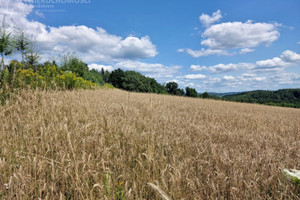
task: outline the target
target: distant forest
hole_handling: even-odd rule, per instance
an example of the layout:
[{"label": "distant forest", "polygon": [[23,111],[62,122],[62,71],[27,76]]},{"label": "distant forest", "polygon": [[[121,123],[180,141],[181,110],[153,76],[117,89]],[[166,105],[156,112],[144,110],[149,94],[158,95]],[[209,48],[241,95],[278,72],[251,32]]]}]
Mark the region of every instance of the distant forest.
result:
[{"label": "distant forest", "polygon": [[261,90],[246,92],[244,92],[236,94],[223,96],[222,99],[228,101],[244,102],[249,103],[254,103],[270,105],[287,107],[300,108],[300,89],[280,89],[282,90],[272,91],[267,91]]}]

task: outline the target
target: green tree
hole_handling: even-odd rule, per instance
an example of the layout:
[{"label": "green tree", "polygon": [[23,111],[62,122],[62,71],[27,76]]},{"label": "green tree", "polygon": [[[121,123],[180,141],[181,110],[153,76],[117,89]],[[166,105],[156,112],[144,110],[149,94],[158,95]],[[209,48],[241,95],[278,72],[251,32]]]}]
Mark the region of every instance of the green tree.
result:
[{"label": "green tree", "polygon": [[117,88],[124,89],[123,86],[123,80],[125,76],[125,72],[121,69],[119,68],[111,72],[109,77],[109,81],[113,86]]},{"label": "green tree", "polygon": [[104,78],[105,72],[104,68],[101,68],[101,74]]},{"label": "green tree", "polygon": [[169,94],[171,94],[176,95],[178,91],[178,84],[175,82],[168,82],[166,85],[166,89]]},{"label": "green tree", "polygon": [[31,42],[29,46],[28,50],[25,55],[25,58],[26,62],[29,66],[30,67],[34,68],[35,72],[37,72],[37,69],[38,63],[41,58],[39,54],[35,51],[35,43],[33,42]]},{"label": "green tree", "polygon": [[176,95],[180,96],[184,96],[185,92],[184,93],[184,89],[177,89],[176,94]]},{"label": "green tree", "polygon": [[147,77],[146,77],[138,72],[132,71],[125,71],[124,76],[122,79],[122,85],[123,89],[130,91],[143,92],[155,92],[152,90],[151,83],[151,79]]},{"label": "green tree", "polygon": [[1,61],[1,66],[4,71],[5,69],[4,60],[4,56],[7,56],[11,54],[13,50],[12,46],[11,33],[8,28],[8,26],[5,21],[5,17],[4,15],[2,22],[2,26],[0,28],[0,45]]},{"label": "green tree", "polygon": [[27,35],[26,35],[25,31],[17,26],[15,28],[14,45],[15,49],[21,53],[22,61],[22,66],[24,69],[25,61],[25,56],[28,52],[31,42],[31,41]]},{"label": "green tree", "polygon": [[109,83],[110,72],[107,70],[106,70],[103,76],[103,79],[105,83]]},{"label": "green tree", "polygon": [[63,56],[61,66],[61,70],[66,71],[70,71],[76,73],[78,76],[83,77],[84,77],[86,72],[87,74],[89,70],[88,67],[89,66],[85,63],[73,53],[74,54],[67,54]]},{"label": "green tree", "polygon": [[101,72],[102,78],[105,83],[108,83],[109,82],[109,78],[110,74],[108,70],[104,70],[104,68],[101,68]]},{"label": "green tree", "polygon": [[152,93],[160,93],[165,94],[166,92],[165,87],[158,83],[155,79],[147,77],[138,72],[132,71],[124,71],[120,69],[118,69],[111,72],[109,77],[109,81],[114,87],[122,89],[129,91],[141,92]]},{"label": "green tree", "polygon": [[186,89],[186,96],[191,97],[197,97],[198,95],[198,94],[195,88],[186,87],[185,91]]},{"label": "green tree", "polygon": [[203,98],[209,98],[211,96],[207,93],[209,92],[205,92],[200,96]]},{"label": "green tree", "polygon": [[91,70],[86,72],[85,71],[83,78],[86,80],[90,81],[94,83],[96,83],[100,85],[103,85],[104,83],[102,76],[100,72],[94,69]]}]

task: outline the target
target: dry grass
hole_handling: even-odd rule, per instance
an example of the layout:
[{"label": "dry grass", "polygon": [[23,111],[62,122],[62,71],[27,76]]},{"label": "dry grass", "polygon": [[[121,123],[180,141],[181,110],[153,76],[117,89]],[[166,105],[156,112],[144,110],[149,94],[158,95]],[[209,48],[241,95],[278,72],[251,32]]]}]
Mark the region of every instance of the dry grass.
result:
[{"label": "dry grass", "polygon": [[117,90],[97,90],[95,91],[46,92],[28,93],[24,92],[17,97],[14,103],[0,107],[0,199],[143,199],[300,199],[299,189],[284,179],[282,173],[284,168],[300,168],[300,109],[295,109],[187,98],[148,94],[129,93]]}]

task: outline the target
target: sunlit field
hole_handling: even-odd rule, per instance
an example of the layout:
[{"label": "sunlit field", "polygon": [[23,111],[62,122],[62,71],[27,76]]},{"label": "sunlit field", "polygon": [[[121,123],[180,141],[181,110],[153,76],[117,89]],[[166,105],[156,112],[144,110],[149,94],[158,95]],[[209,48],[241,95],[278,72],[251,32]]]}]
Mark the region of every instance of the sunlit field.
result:
[{"label": "sunlit field", "polygon": [[161,95],[130,93],[114,89],[53,92],[23,92],[8,104],[0,107],[0,199],[176,199],[300,199],[299,189],[283,175],[284,168],[300,169],[300,109],[276,107]]}]

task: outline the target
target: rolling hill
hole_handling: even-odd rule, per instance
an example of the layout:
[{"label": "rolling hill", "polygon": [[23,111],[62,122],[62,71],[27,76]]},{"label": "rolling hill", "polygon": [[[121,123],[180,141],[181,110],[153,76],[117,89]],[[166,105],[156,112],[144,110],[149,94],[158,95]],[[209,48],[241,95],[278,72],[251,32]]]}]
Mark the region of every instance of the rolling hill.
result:
[{"label": "rolling hill", "polygon": [[222,99],[224,100],[241,102],[254,103],[265,104],[270,105],[274,105],[288,107],[300,108],[300,89],[280,89],[282,90],[272,91],[258,90],[256,91],[244,92],[236,94],[223,96]]}]

